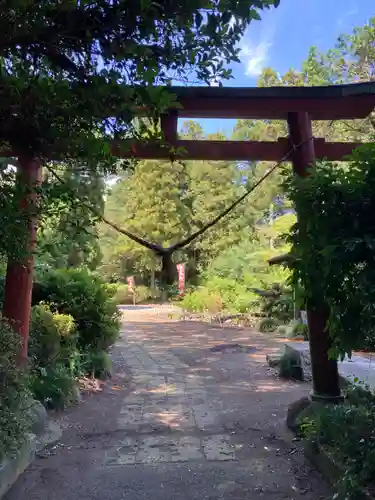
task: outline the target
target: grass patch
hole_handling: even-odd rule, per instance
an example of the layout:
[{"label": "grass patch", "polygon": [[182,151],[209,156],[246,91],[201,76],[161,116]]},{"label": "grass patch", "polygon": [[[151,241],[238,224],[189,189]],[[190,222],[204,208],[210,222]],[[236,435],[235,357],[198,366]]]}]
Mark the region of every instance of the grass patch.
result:
[{"label": "grass patch", "polygon": [[314,404],[301,414],[298,421],[298,428],[300,435],[316,448],[328,453],[340,471],[337,483],[337,493],[335,498],[339,500],[357,500],[363,498],[363,487],[373,494],[375,493],[375,394],[358,387],[349,387],[347,391],[347,396],[343,404],[333,405]]}]

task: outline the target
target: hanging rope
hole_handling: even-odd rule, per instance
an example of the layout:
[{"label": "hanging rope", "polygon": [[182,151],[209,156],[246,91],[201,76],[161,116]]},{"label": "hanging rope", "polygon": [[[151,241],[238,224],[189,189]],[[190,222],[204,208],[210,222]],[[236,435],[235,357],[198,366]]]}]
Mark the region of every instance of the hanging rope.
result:
[{"label": "hanging rope", "polygon": [[[119,233],[124,235],[133,241],[156,253],[160,256],[167,255],[171,255],[177,250],[185,247],[204,233],[228,215],[254,191],[258,187],[284,162],[288,160],[291,155],[303,145],[314,138],[311,136],[298,144],[292,146],[290,150],[271,168],[243,194],[228,207],[216,217],[207,223],[200,229],[190,235],[183,240],[166,248],[137,236],[109,220],[93,207],[89,204],[83,201],[81,205],[85,206],[93,215]],[[66,185],[66,183],[52,168],[47,165],[46,167],[51,173],[61,184]]]}]

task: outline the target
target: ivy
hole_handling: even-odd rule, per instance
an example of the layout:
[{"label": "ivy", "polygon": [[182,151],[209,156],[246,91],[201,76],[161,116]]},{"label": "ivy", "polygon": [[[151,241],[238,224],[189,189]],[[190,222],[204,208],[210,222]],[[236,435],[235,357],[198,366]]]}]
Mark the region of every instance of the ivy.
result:
[{"label": "ivy", "polygon": [[21,342],[20,336],[14,332],[8,323],[0,316],[0,462],[6,455],[16,453],[25,440],[30,427],[30,394],[28,388],[28,381],[27,374],[24,369],[20,368],[17,363],[17,359]]},{"label": "ivy", "polygon": [[310,175],[305,178],[289,178],[286,184],[287,193],[295,204],[299,217],[290,237],[296,262],[293,272],[293,283],[302,283],[305,291],[305,301],[312,307],[321,307],[324,303],[328,305],[330,312],[328,328],[332,341],[332,356],[343,356],[355,349],[361,348],[367,339],[374,336],[375,326],[375,226],[374,218],[375,208],[375,146],[366,146],[355,151],[347,164],[336,164],[325,162],[318,162],[310,171]]}]

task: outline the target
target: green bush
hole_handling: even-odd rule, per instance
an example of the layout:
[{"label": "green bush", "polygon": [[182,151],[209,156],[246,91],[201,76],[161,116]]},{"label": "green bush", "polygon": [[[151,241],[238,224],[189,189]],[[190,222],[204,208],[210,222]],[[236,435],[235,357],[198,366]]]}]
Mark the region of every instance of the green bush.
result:
[{"label": "green bush", "polygon": [[[135,290],[135,301],[137,304],[156,300],[160,298],[160,294],[157,291],[142,285],[138,285]],[[114,285],[116,290],[114,295],[114,299],[117,305],[122,305],[133,304],[133,293],[130,292],[127,284],[121,284]]]},{"label": "green bush", "polygon": [[261,297],[260,301],[261,305],[261,312],[267,316],[273,317],[283,323],[288,323],[293,319],[294,311],[293,295],[292,292],[286,289],[280,289],[280,287],[274,285],[270,290],[275,292],[275,296],[267,296]]},{"label": "green bush", "polygon": [[192,312],[201,313],[205,312],[216,313],[221,311],[223,307],[222,300],[219,294],[212,292],[206,287],[200,287],[195,290],[186,294],[185,295],[181,302],[181,306],[185,309]]},{"label": "green bush", "polygon": [[116,291],[114,297],[115,302],[119,305],[126,304],[132,304],[133,302],[133,294],[129,291],[128,286],[127,284],[117,284],[116,287]]},{"label": "green bush", "polygon": [[48,408],[61,408],[73,401],[76,393],[75,384],[75,377],[81,373],[80,355],[76,346],[77,340],[75,323],[73,317],[69,315],[52,312],[51,307],[42,303],[32,307],[30,322],[29,357],[32,362],[31,366],[30,387],[34,397],[44,404]]},{"label": "green bush", "polygon": [[360,348],[360,350],[367,352],[375,352],[375,335],[372,331],[371,333],[366,334],[362,345]]},{"label": "green bush", "polygon": [[277,328],[277,334],[281,336],[286,336],[287,334],[287,328],[284,326],[282,325]]},{"label": "green bush", "polygon": [[249,311],[253,306],[256,301],[256,295],[252,292],[248,290],[246,286],[231,279],[218,277],[213,277],[205,281],[204,285],[190,292],[186,293],[181,304],[187,310],[195,312],[202,312],[207,311],[213,313],[217,313],[221,311],[226,311],[232,313],[244,313]]},{"label": "green bush", "polygon": [[361,494],[361,488],[373,482],[375,475],[375,412],[374,395],[365,391],[361,388],[354,388],[349,390],[347,403],[338,405],[321,405],[313,407],[309,413],[300,423],[300,431],[307,440],[322,447],[333,455],[336,462],[342,466],[343,473],[337,484],[339,491],[339,498],[354,500],[358,498],[364,498]]},{"label": "green bush", "polygon": [[15,452],[23,442],[30,427],[30,419],[28,410],[30,405],[30,393],[28,387],[28,378],[26,372],[17,365],[17,360],[21,347],[20,335],[14,333],[4,319],[0,318],[0,461],[7,454]]},{"label": "green bush", "polygon": [[208,289],[220,296],[223,308],[226,311],[234,313],[246,313],[257,299],[256,295],[243,284],[233,279],[216,277],[213,277],[208,279],[205,285]]},{"label": "green bush", "polygon": [[60,269],[56,270],[50,270],[41,276],[41,285],[39,291],[38,299],[47,302],[60,313],[71,315],[76,323],[78,336],[78,345],[81,350],[93,349],[98,350],[105,350],[116,341],[119,331],[119,313],[114,299],[115,287],[105,284],[101,278],[85,269]]},{"label": "green bush", "polygon": [[138,286],[137,286],[135,291],[136,293],[136,303],[142,303],[150,301],[154,301],[160,298],[160,295],[157,290],[152,290],[152,289],[142,285]]},{"label": "green bush", "polygon": [[272,332],[276,331],[277,327],[279,326],[279,322],[276,319],[272,318],[265,318],[260,321],[260,322],[258,326],[259,331],[263,333]]},{"label": "green bush", "polygon": [[33,366],[47,366],[55,364],[57,362],[64,362],[68,363],[76,348],[76,337],[75,333],[76,327],[72,316],[58,313],[53,313],[48,305],[44,304],[40,304],[32,307],[30,320],[29,355],[33,362]]},{"label": "green bush", "polygon": [[98,378],[104,379],[110,377],[111,375],[112,362],[107,352],[94,350],[90,350],[83,354],[82,366],[86,374]]},{"label": "green bush", "polygon": [[78,393],[76,382],[72,376],[68,367],[62,364],[57,364],[52,366],[36,368],[32,373],[30,377],[30,388],[34,397],[43,404],[47,408],[52,409],[62,409],[67,405],[77,401]]},{"label": "green bush", "polygon": [[305,341],[309,340],[309,334],[308,325],[307,325],[303,323],[296,323],[293,328],[292,331],[292,336],[295,337],[299,337],[299,336],[303,337]]}]

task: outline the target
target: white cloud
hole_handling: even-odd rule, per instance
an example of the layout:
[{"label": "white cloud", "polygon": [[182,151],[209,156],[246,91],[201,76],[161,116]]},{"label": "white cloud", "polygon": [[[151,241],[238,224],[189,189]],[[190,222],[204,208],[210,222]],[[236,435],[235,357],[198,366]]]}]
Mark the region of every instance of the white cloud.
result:
[{"label": "white cloud", "polygon": [[260,74],[266,65],[268,58],[269,51],[272,46],[272,42],[265,39],[256,44],[254,44],[249,40],[241,44],[241,49],[240,56],[241,60],[245,67],[245,74],[252,77],[257,76]]},{"label": "white cloud", "polygon": [[243,38],[240,43],[240,59],[244,67],[246,76],[255,77],[259,76],[263,69],[270,64],[269,58],[270,54],[270,50],[274,44],[275,39],[278,30],[278,26],[283,22],[283,18],[288,12],[283,5],[282,1],[280,8],[266,10],[262,12],[262,19],[259,23],[255,22],[250,25],[246,31]]}]

